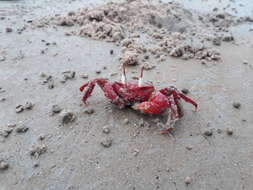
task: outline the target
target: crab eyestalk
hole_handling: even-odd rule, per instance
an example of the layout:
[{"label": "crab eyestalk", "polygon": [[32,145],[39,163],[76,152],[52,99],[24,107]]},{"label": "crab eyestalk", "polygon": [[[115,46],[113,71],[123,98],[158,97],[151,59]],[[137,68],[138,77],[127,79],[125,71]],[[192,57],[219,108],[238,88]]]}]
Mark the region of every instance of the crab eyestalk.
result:
[{"label": "crab eyestalk", "polygon": [[141,87],[142,86],[143,76],[144,67],[142,65],[141,69],[140,78],[139,76],[138,86]]},{"label": "crab eyestalk", "polygon": [[123,84],[126,84],[127,82],[126,73],[125,69],[125,65],[123,63],[122,68],[122,75],[121,80]]}]

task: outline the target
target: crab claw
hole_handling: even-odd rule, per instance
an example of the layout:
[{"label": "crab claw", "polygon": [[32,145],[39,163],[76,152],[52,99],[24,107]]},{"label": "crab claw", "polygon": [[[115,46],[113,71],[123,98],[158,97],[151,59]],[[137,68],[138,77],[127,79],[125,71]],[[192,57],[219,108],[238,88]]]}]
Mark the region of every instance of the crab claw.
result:
[{"label": "crab claw", "polygon": [[144,113],[154,114],[158,114],[162,111],[161,110],[159,105],[149,101],[145,101],[147,102],[141,102],[143,103],[136,104],[131,107],[135,110],[136,110],[140,111]]},{"label": "crab claw", "polygon": [[151,100],[147,101],[146,101],[139,104],[133,106],[133,109],[138,110],[140,110],[142,112],[152,114],[159,114],[169,106],[169,102],[166,96],[164,95],[160,92],[159,91],[156,95],[149,99]]}]

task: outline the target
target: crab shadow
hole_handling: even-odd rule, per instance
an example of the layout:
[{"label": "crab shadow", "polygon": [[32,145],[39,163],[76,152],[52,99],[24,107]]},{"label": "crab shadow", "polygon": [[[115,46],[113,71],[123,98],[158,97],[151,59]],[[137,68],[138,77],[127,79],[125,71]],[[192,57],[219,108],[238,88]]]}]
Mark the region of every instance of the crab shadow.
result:
[{"label": "crab shadow", "polygon": [[[157,115],[145,114],[135,110],[130,107],[125,107],[124,109],[120,109],[117,107],[111,104],[111,108],[112,112],[111,113],[114,120],[114,121],[118,122],[123,121],[127,119],[130,124],[136,125],[139,127],[143,127],[148,130],[154,132],[152,131],[156,131],[158,132],[165,129],[167,129],[171,126],[168,126],[167,124],[169,113],[167,111],[161,114]],[[175,134],[180,130],[180,120],[179,120],[172,126],[173,128],[173,129],[170,133],[174,135]]]}]

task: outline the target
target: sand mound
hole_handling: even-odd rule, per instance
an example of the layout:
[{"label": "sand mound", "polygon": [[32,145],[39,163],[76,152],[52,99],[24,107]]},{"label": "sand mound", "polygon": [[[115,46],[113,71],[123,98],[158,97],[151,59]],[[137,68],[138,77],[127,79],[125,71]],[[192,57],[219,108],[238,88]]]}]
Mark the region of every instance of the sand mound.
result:
[{"label": "sand mound", "polygon": [[181,5],[174,3],[152,3],[144,1],[131,1],[120,3],[108,3],[101,6],[89,8],[84,8],[70,12],[66,15],[53,17],[45,23],[49,24],[54,23],[60,26],[70,27],[74,28],[71,32],[67,32],[66,35],[78,35],[91,38],[97,40],[102,40],[116,43],[122,47],[122,56],[120,59],[122,63],[133,65],[138,64],[142,54],[148,54],[152,55],[160,61],[163,61],[167,55],[184,59],[217,60],[221,59],[219,53],[209,48],[212,45],[220,45],[222,41],[233,41],[233,36],[229,33],[227,28],[235,23],[233,16],[226,14],[201,14],[197,12],[184,9]]}]

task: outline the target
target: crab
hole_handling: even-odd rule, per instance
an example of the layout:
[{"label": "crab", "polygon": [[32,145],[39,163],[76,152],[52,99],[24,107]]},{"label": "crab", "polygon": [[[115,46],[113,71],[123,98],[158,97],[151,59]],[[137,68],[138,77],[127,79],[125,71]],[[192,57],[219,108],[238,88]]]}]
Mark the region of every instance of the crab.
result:
[{"label": "crab", "polygon": [[129,106],[135,110],[139,111],[143,113],[154,115],[163,114],[167,109],[168,113],[168,119],[166,125],[166,129],[161,131],[162,134],[168,133],[172,130],[174,125],[177,120],[183,117],[183,112],[181,103],[181,99],[191,104],[195,107],[196,112],[198,108],[198,104],[193,100],[182,93],[173,86],[167,87],[157,91],[151,82],[143,82],[143,75],[144,67],[141,68],[140,76],[138,81],[136,80],[127,81],[125,66],[123,65],[122,73],[121,82],[111,82],[105,78],[97,78],[88,82],[84,84],[80,87],[80,92],[85,90],[82,100],[85,105],[87,105],[87,100],[91,95],[93,91],[96,84],[100,86],[106,97],[111,100],[112,103],[121,109]]}]

